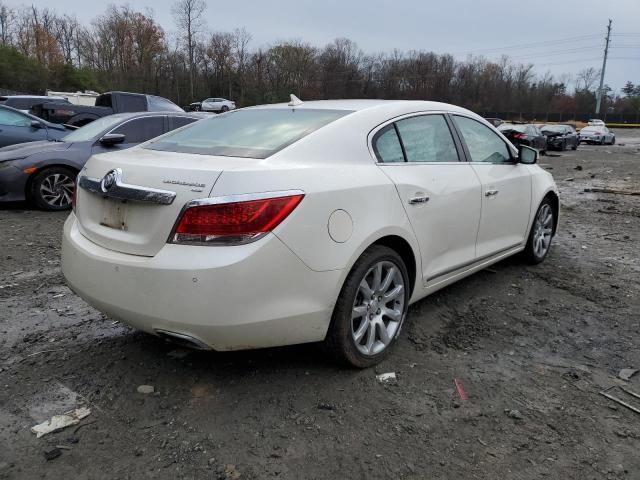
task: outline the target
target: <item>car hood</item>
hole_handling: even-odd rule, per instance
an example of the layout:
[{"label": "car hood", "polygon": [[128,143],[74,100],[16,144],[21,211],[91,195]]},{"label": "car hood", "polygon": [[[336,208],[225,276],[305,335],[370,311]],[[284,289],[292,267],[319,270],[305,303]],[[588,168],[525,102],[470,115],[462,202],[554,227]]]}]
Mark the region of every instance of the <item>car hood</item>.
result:
[{"label": "car hood", "polygon": [[59,151],[63,151],[69,149],[73,144],[71,143],[50,141],[44,140],[46,141],[39,141],[16,144],[0,148],[0,162],[6,161],[14,159],[27,157],[37,153]]}]

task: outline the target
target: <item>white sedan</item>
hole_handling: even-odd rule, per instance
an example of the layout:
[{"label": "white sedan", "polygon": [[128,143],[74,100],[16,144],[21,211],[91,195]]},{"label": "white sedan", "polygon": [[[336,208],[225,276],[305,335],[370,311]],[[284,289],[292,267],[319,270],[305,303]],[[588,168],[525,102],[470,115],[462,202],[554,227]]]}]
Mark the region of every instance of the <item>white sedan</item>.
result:
[{"label": "white sedan", "polygon": [[557,227],[559,208],[558,192],[550,174],[536,165],[537,152],[526,146],[516,149],[490,124],[469,110],[438,102],[347,100],[270,105],[248,108],[207,119],[125,151],[93,156],[81,172],[74,211],[65,223],[62,258],[63,272],[71,288],[96,308],[139,329],[200,349],[233,350],[322,341],[341,362],[362,368],[380,362],[398,336],[410,303],[518,252],[532,264],[545,259]]},{"label": "white sedan", "polygon": [[223,113],[232,110],[236,109],[235,102],[222,98],[210,98],[203,100],[200,106],[201,111],[208,112],[212,112]]},{"label": "white sedan", "polygon": [[606,144],[615,145],[615,134],[609,130],[606,126],[588,126],[581,129],[579,133],[579,142],[586,142],[590,144],[594,144],[593,143],[602,145]]}]

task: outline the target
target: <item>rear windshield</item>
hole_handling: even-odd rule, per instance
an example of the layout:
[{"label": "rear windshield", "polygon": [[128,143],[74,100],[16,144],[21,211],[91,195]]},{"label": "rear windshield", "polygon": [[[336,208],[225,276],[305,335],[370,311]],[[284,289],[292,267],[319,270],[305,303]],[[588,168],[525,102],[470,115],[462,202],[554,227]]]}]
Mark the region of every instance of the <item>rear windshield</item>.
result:
[{"label": "rear windshield", "polygon": [[215,116],[195,123],[185,128],[165,135],[147,144],[145,148],[164,151],[259,159],[266,158],[314,131],[352,112],[344,110],[299,109],[246,109]]},{"label": "rear windshield", "polygon": [[603,128],[599,127],[585,127],[580,131],[583,132],[601,132]]}]

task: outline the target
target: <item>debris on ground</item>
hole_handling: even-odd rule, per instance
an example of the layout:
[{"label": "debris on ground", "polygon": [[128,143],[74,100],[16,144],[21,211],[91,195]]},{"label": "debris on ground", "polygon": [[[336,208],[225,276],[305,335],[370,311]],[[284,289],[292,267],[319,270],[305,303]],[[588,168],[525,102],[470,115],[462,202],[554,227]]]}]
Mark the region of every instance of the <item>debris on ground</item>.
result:
[{"label": "debris on ground", "polygon": [[505,409],[505,412],[508,417],[516,420],[520,420],[524,419],[524,417],[520,411],[516,409]]},{"label": "debris on ground", "polygon": [[454,378],[453,381],[461,401],[465,401],[467,400],[467,396],[462,384],[461,380]]},{"label": "debris on ground", "polygon": [[640,370],[636,369],[626,368],[621,370],[620,371],[618,375],[622,380],[628,381],[632,378],[631,377],[638,373]]},{"label": "debris on ground", "polygon": [[52,447],[44,450],[43,453],[46,460],[49,461],[61,456],[62,452],[58,447]]},{"label": "debris on ground", "polygon": [[137,392],[143,394],[151,394],[155,392],[155,390],[154,386],[148,385],[141,385],[137,387]]},{"label": "debris on ground", "polygon": [[396,373],[394,372],[390,372],[386,373],[383,373],[376,376],[377,380],[382,383],[391,383],[396,381],[397,380]]},{"label": "debris on ground", "polygon": [[574,170],[578,171],[582,171],[583,169],[584,168],[580,165],[576,165],[574,168]]},{"label": "debris on ground", "polygon": [[87,407],[83,407],[67,412],[61,415],[55,415],[48,420],[31,428],[31,431],[36,434],[36,437],[39,438],[49,433],[59,431],[69,426],[78,424],[82,419],[90,415],[91,411]]},{"label": "debris on ground", "polygon": [[331,411],[336,409],[335,405],[328,403],[319,403],[317,406],[318,409],[323,410],[329,410]]}]

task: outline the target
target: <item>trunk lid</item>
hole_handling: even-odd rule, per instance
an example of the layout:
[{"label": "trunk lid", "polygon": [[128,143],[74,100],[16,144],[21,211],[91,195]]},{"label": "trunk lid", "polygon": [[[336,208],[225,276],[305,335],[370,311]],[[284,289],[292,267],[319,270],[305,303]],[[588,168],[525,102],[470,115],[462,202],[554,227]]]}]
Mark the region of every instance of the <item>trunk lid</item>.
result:
[{"label": "trunk lid", "polygon": [[107,196],[114,194],[115,188],[110,189],[107,194],[84,185],[78,188],[76,210],[80,232],[91,241],[105,248],[124,253],[145,256],[154,256],[166,243],[172,229],[186,203],[194,199],[208,197],[215,183],[225,168],[238,168],[238,163],[247,164],[254,160],[180,153],[135,148],[124,151],[97,155],[89,160],[79,177],[81,185],[85,176],[92,182],[99,181],[111,170],[120,169],[122,183],[128,186],[160,190],[175,193],[175,199],[169,204],[143,200],[124,200]]}]

